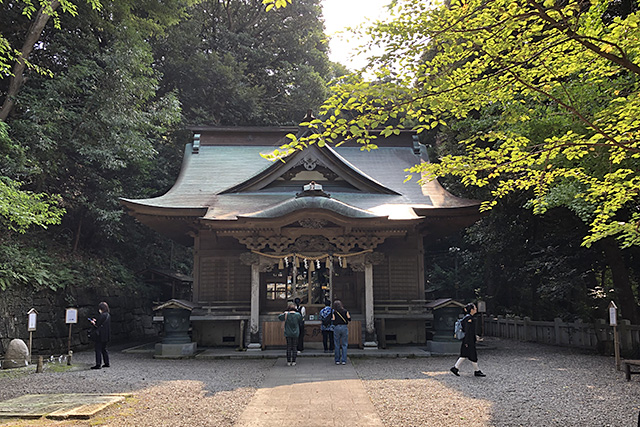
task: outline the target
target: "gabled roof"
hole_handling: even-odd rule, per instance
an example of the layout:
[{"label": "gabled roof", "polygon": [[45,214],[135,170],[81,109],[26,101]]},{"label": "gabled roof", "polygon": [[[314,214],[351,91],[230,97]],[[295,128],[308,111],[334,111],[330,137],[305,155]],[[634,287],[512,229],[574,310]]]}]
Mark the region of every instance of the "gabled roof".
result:
[{"label": "gabled roof", "polygon": [[[421,186],[414,181],[405,182],[408,168],[428,160],[426,149],[415,141],[412,133],[406,132],[377,140],[378,150],[362,151],[359,145],[346,143],[338,147],[312,145],[287,157],[284,161],[271,162],[262,157],[287,142],[286,135],[295,132],[298,128],[198,128],[194,143],[187,144],[181,172],[173,187],[165,195],[147,199],[121,199],[122,203],[137,217],[155,228],[159,227],[159,218],[193,217],[201,220],[232,221],[242,218],[275,218],[294,211],[307,210],[328,210],[349,218],[386,218],[391,221],[402,220],[413,220],[433,214],[437,216],[454,215],[454,211],[477,214],[478,201],[453,197],[436,180]],[[303,185],[314,179],[321,185],[330,198],[296,198]]]}]

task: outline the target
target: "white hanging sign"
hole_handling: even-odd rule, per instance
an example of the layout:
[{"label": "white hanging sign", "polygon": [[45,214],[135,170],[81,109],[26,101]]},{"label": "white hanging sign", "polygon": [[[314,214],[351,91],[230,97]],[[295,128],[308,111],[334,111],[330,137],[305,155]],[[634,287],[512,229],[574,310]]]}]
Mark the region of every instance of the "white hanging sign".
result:
[{"label": "white hanging sign", "polygon": [[36,326],[37,312],[35,309],[31,309],[28,313],[28,331],[31,332],[36,331]]},{"label": "white hanging sign", "polygon": [[480,313],[485,313],[486,311],[486,302],[484,301],[478,301],[477,304],[477,311]]},{"label": "white hanging sign", "polygon": [[617,307],[613,301],[612,300],[608,308],[609,312],[609,320],[610,326],[617,326]]},{"label": "white hanging sign", "polygon": [[76,324],[77,322],[77,318],[78,310],[75,308],[67,308],[66,311],[66,323],[69,324]]}]

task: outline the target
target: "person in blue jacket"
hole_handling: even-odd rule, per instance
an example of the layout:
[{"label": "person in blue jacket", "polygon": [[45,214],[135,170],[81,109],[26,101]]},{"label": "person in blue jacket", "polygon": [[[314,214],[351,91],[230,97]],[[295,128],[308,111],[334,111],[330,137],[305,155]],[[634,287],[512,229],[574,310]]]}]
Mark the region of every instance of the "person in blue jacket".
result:
[{"label": "person in blue jacket", "polygon": [[322,334],[323,338],[323,343],[324,353],[334,352],[334,326],[332,321],[333,311],[331,307],[331,303],[329,300],[325,300],[325,307],[320,311],[321,329]]}]

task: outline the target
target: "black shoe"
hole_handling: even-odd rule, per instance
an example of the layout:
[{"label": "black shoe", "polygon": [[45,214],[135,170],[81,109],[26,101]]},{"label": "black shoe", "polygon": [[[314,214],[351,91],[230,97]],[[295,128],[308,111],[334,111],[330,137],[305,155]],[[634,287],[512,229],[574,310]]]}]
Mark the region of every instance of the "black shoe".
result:
[{"label": "black shoe", "polygon": [[101,369],[101,366],[97,365],[95,366],[93,366],[89,369],[97,370]]},{"label": "black shoe", "polygon": [[109,364],[105,364],[101,366],[107,368],[111,366]]},{"label": "black shoe", "polygon": [[459,369],[454,366],[450,370],[454,375],[459,376],[460,376],[459,371]]},{"label": "black shoe", "polygon": [[486,377],[486,376],[482,371],[478,370],[479,371],[475,371],[474,374],[477,377]]}]

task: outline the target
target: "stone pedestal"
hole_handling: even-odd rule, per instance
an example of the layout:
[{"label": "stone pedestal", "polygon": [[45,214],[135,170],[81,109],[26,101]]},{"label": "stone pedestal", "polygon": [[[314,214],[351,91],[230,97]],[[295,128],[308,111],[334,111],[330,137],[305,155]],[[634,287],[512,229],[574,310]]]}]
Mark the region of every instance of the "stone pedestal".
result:
[{"label": "stone pedestal", "polygon": [[261,351],[262,349],[261,344],[259,343],[250,343],[247,347],[247,351]]},{"label": "stone pedestal", "polygon": [[461,345],[460,341],[427,341],[427,351],[438,354],[459,354]]},{"label": "stone pedestal", "polygon": [[172,359],[179,358],[186,358],[191,357],[196,353],[197,343],[193,342],[189,343],[179,344],[163,344],[165,343],[156,344],[154,358],[168,358]]},{"label": "stone pedestal", "polygon": [[363,345],[364,350],[377,350],[378,348],[378,343],[374,341],[366,341]]}]

